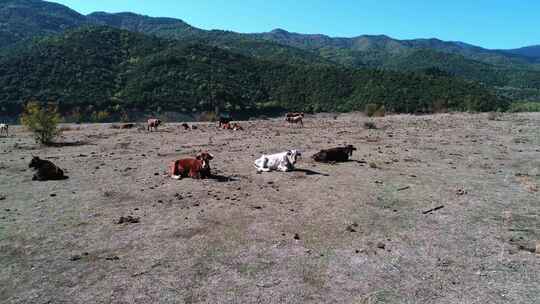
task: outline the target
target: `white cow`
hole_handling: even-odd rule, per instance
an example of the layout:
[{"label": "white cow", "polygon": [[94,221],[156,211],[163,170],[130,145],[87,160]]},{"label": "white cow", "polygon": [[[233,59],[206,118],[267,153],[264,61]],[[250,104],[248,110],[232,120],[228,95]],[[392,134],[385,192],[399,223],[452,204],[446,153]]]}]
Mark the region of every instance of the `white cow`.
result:
[{"label": "white cow", "polygon": [[269,155],[264,155],[258,159],[254,163],[258,173],[265,172],[269,172],[273,170],[276,170],[284,172],[294,170],[294,166],[297,160],[297,157],[301,156],[300,152],[296,150],[291,150],[281,153]]},{"label": "white cow", "polygon": [[6,136],[9,136],[9,125],[7,124],[2,123],[1,125],[0,123],[0,135],[3,135],[5,133]]}]

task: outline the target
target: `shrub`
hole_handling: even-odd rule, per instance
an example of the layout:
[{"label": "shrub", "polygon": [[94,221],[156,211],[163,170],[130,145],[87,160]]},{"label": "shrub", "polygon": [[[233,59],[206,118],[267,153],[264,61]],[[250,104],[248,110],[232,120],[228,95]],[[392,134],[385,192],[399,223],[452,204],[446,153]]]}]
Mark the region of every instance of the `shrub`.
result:
[{"label": "shrub", "polygon": [[384,117],[386,113],[385,106],[382,106],[378,109],[377,109],[373,115],[375,117]]},{"label": "shrub", "polygon": [[110,113],[106,111],[97,111],[99,112],[94,111],[91,116],[91,120],[94,122],[105,122],[109,119],[110,115]]},{"label": "shrub", "polygon": [[218,118],[216,113],[214,112],[203,112],[198,115],[197,120],[201,122],[213,122],[217,121]]},{"label": "shrub", "polygon": [[378,107],[376,104],[368,104],[367,103],[365,112],[368,117],[372,117],[375,113],[377,111]]},{"label": "shrub", "polygon": [[367,103],[365,112],[368,117],[384,117],[386,112],[385,107],[384,105],[380,106],[376,104],[368,104]]},{"label": "shrub", "polygon": [[520,112],[540,112],[540,102],[513,102],[510,107],[509,112],[515,113]]},{"label": "shrub", "polygon": [[46,107],[42,107],[39,102],[33,101],[28,103],[25,107],[23,115],[21,117],[21,123],[34,133],[34,137],[36,142],[47,145],[52,143],[52,140],[62,132],[58,129],[58,125],[61,121],[61,117],[57,110],[57,106],[50,104]]}]

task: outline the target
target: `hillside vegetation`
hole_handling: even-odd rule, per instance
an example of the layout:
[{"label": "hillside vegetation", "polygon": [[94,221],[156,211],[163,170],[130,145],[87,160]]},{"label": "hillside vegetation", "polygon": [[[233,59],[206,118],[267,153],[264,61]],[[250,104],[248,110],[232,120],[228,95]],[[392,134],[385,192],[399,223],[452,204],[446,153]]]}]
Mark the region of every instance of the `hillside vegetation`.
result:
[{"label": "hillside vegetation", "polygon": [[8,53],[0,61],[0,85],[4,88],[0,94],[0,102],[5,109],[12,112],[18,112],[24,102],[32,98],[59,101],[61,111],[67,112],[75,108],[106,109],[113,111],[135,109],[147,111],[166,110],[193,112],[212,110],[218,107],[229,110],[262,110],[275,108],[310,111],[346,111],[363,109],[366,103],[384,104],[388,110],[399,112],[429,111],[443,109],[486,111],[505,108],[509,105],[505,99],[497,98],[480,85],[445,76],[429,76],[418,73],[403,73],[362,69],[350,69],[342,67],[325,65],[294,65],[262,60],[230,52],[220,48],[198,44],[185,44],[106,27],[88,27],[72,31],[60,36],[40,38],[18,46],[17,51]]}]

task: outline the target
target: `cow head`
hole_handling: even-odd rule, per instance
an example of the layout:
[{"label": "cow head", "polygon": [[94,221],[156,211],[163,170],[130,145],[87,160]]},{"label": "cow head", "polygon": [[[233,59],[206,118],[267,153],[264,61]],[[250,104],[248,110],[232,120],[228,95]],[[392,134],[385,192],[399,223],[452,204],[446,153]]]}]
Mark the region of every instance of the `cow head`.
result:
[{"label": "cow head", "polygon": [[34,155],[29,165],[29,168],[33,168],[38,169],[43,161],[38,157]]},{"label": "cow head", "polygon": [[201,166],[204,168],[209,168],[210,164],[210,159],[211,161],[214,157],[213,155],[207,152],[199,152],[201,153],[197,154],[196,159],[201,160],[203,165]]},{"label": "cow head", "polygon": [[296,163],[297,159],[297,158],[301,156],[301,153],[299,151],[295,150],[289,150],[286,155],[287,159],[288,159],[289,163],[294,165]]},{"label": "cow head", "polygon": [[347,145],[346,147],[347,153],[350,155],[348,156],[352,156],[353,152],[354,151],[358,150],[352,145]]}]

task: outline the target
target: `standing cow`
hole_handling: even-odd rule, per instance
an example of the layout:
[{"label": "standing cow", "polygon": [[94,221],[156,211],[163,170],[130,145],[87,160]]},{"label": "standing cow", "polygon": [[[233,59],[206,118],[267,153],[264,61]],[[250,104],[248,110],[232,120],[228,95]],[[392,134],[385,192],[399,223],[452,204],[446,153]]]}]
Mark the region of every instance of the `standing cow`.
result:
[{"label": "standing cow", "polygon": [[303,125],[304,113],[288,113],[286,114],[286,118],[285,120],[290,124],[300,124],[301,127],[303,127]]},{"label": "standing cow", "polygon": [[147,122],[147,130],[151,132],[153,130],[157,131],[159,126],[162,124],[162,121],[158,119],[149,119]]},{"label": "standing cow", "polygon": [[4,123],[0,124],[0,136],[4,134],[7,136],[9,136],[9,125]]}]

